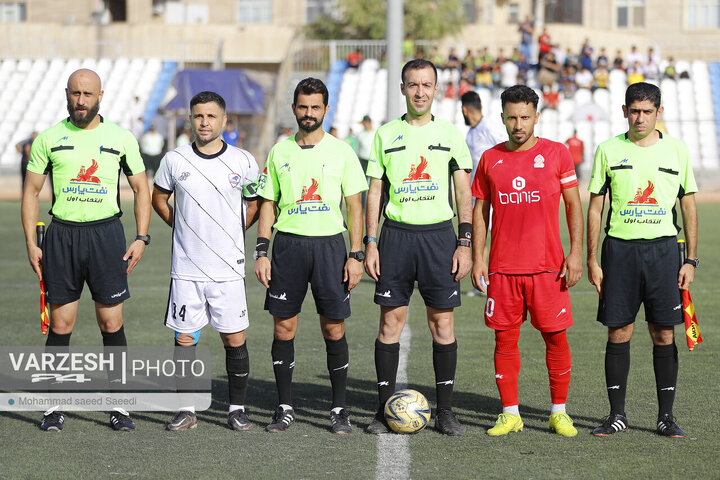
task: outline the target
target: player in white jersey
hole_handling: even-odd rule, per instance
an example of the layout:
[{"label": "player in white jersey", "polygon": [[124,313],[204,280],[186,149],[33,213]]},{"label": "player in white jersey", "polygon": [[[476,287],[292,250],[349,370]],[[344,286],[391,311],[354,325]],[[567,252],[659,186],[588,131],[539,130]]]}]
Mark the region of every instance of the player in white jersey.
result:
[{"label": "player in white jersey", "polygon": [[[203,327],[209,323],[219,332],[225,348],[230,402],[228,424],[233,430],[248,430],[253,425],[247,418],[244,406],[249,370],[249,361],[244,332],[249,325],[245,289],[245,230],[257,219],[258,207],[255,182],[258,176],[258,166],[250,152],[225,144],[221,135],[227,119],[224,98],[213,92],[201,92],[193,97],[190,103],[192,129],[196,140],[191,144],[179,147],[165,155],[156,174],[152,203],[155,210],[165,222],[173,228],[172,279],[165,323],[175,331],[176,357],[192,358]],[[167,427],[171,431],[187,430],[197,425],[194,405],[181,408]],[[169,204],[169,198],[174,194],[174,207]],[[178,391],[184,390],[179,379]]]},{"label": "player in white jersey", "polygon": [[[466,141],[472,157],[473,164],[473,168],[470,181],[474,180],[477,167],[484,152],[498,144],[504,142],[506,137],[506,132],[493,126],[489,118],[484,116],[482,112],[482,103],[480,98],[476,91],[471,90],[461,96],[461,106],[464,119],[466,125],[471,127],[466,136]],[[484,294],[479,290],[475,288],[467,292],[467,296],[478,296]],[[473,197],[473,206],[475,201]],[[485,260],[487,263],[487,255]]]}]

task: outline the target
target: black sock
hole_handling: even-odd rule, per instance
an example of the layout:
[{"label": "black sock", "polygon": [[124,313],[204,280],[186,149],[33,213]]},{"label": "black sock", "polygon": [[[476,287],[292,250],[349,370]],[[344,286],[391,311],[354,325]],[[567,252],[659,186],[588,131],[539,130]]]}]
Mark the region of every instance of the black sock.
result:
[{"label": "black sock", "polygon": [[630,366],[630,342],[618,343],[612,343],[608,341],[606,346],[605,367],[606,383],[611,412],[611,414],[620,414],[625,415],[625,401],[628,375]]},{"label": "black sock", "polygon": [[673,406],[675,395],[678,372],[678,351],[674,343],[666,346],[653,345],[653,364],[656,382],[659,412],[659,416],[666,414],[672,414]]},{"label": "black sock", "polygon": [[113,362],[112,371],[108,371],[108,380],[112,383],[119,383],[122,375],[122,360],[119,347],[126,347],[127,343],[124,331],[124,324],[118,330],[113,333],[101,331],[102,339],[106,354],[112,353],[113,357]]},{"label": "black sock", "polygon": [[375,344],[375,363],[378,383],[377,384],[379,400],[379,411],[383,411],[385,404],[391,395],[395,392],[397,369],[398,370],[400,343],[387,344],[383,343],[376,339]]},{"label": "black sock", "polygon": [[457,362],[457,340],[452,343],[444,345],[433,342],[433,363],[435,374],[436,385],[437,409],[451,409],[454,385],[454,380]]},{"label": "black sock", "polygon": [[249,373],[249,355],[247,350],[246,343],[236,347],[225,346],[226,358],[226,369],[228,377],[229,401],[230,405],[244,405],[246,396]]},{"label": "black sock", "polygon": [[[173,354],[173,360],[176,366],[175,371],[176,390],[178,394],[184,393],[187,394],[195,392],[195,384],[193,374],[187,374],[188,369],[186,366],[185,371],[186,375],[182,376],[182,369],[178,367],[179,363],[181,361],[186,365],[191,365],[196,357],[196,345],[184,346],[180,345],[175,339],[175,346]],[[181,406],[187,406],[194,403],[189,399],[184,400]]]},{"label": "black sock", "polygon": [[65,334],[56,334],[50,327],[46,341],[46,347],[66,347],[70,345],[70,339],[72,332]]},{"label": "black sock", "polygon": [[279,404],[292,405],[292,376],[295,364],[294,357],[294,339],[286,340],[273,339],[271,354],[273,362],[273,367],[279,398]]},{"label": "black sock", "polygon": [[332,407],[345,407],[346,397],[346,390],[349,361],[349,355],[348,346],[345,335],[340,340],[333,340],[325,339],[327,358],[327,366],[332,388]]}]

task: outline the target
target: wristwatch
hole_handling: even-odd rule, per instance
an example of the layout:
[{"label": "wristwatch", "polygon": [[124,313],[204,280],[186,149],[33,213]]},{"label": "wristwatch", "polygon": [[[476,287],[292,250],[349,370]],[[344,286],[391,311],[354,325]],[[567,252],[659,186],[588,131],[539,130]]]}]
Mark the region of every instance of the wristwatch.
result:
[{"label": "wristwatch", "polygon": [[253,254],[254,260],[257,260],[262,257],[268,257],[268,252],[266,251],[254,251]]},{"label": "wristwatch", "polygon": [[143,242],[146,246],[150,244],[151,237],[149,236],[151,235],[137,235],[135,239],[135,240],[139,240]]},{"label": "wristwatch", "polygon": [[360,262],[363,262],[365,258],[365,255],[363,251],[357,251],[353,252],[350,252],[348,256]]},{"label": "wristwatch", "polygon": [[378,241],[379,240],[375,237],[364,236],[363,240],[363,244],[366,245],[371,242],[373,242],[377,243]]},{"label": "wristwatch", "polygon": [[693,266],[694,268],[698,268],[700,262],[699,258],[693,259],[688,259],[690,258],[686,259],[685,258],[684,264],[688,264]]},{"label": "wristwatch", "polygon": [[471,241],[467,239],[458,239],[456,242],[456,247],[462,246],[465,247],[471,247],[472,245]]}]

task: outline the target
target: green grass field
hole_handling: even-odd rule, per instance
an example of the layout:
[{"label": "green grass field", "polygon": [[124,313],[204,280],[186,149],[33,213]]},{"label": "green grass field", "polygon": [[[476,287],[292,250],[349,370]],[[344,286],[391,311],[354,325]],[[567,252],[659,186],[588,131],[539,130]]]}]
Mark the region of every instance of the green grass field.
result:
[{"label": "green grass field", "polygon": [[[568,332],[573,358],[573,370],[568,409],[580,432],[576,438],[563,438],[548,431],[549,395],[542,338],[528,323],[521,333],[520,410],[526,425],[523,432],[502,438],[489,438],[484,431],[493,425],[501,407],[494,381],[492,357],[493,338],[482,317],[485,297],[463,298],[463,306],[456,311],[456,334],[460,345],[454,409],[468,430],[464,437],[447,438],[430,429],[408,439],[410,458],[406,478],[680,478],[720,478],[718,402],[720,383],[718,348],[720,297],[719,277],[720,209],[713,203],[699,205],[701,265],[692,292],[705,343],[689,353],[679,329],[680,370],[675,415],[687,435],[684,439],[668,439],[654,434],[657,407],[651,358],[651,343],[641,319],[632,346],[632,367],[629,380],[627,411],[631,427],[629,433],[598,439],[589,433],[608,412],[603,369],[606,329],[595,321],[597,295],[585,276],[571,291],[575,324]],[[346,324],[350,351],[348,406],[355,429],[351,436],[333,436],[329,431],[329,382],[325,365],[325,349],[310,294],[304,309],[297,338],[294,396],[298,422],[285,434],[269,434],[263,431],[277,400],[271,363],[272,319],[263,309],[264,290],[250,271],[247,286],[251,325],[248,331],[251,371],[247,408],[255,426],[249,432],[232,432],[225,424],[227,415],[224,353],[218,335],[207,326],[200,341],[213,352],[213,405],[199,416],[198,429],[174,434],[163,429],[173,413],[135,413],[136,432],[113,432],[104,412],[70,412],[62,433],[44,433],[37,428],[42,412],[0,412],[0,478],[375,478],[378,438],[362,432],[376,406],[373,348],[379,313],[373,299],[373,283],[366,277],[352,295],[353,315]],[[0,202],[0,323],[3,327],[2,345],[44,345],[45,339],[39,332],[37,280],[27,261],[17,202]],[[125,305],[126,334],[130,345],[171,345],[172,332],[162,325],[169,282],[170,230],[154,214],[150,231],[154,240],[130,278],[131,298]],[[430,337],[421,300],[416,292],[410,308],[411,345],[407,371],[410,386],[424,392],[434,404],[434,384]],[[86,288],[72,345],[102,345],[90,296]],[[135,230],[131,205],[126,204],[126,233],[133,238]]]}]

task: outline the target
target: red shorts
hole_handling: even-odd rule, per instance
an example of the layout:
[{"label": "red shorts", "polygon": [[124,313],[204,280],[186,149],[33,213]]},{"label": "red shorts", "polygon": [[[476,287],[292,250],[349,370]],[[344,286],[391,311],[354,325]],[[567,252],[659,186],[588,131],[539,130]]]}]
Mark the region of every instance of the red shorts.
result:
[{"label": "red shorts", "polygon": [[564,278],[558,279],[558,274],[553,272],[525,275],[508,275],[496,273],[491,275],[488,287],[485,315],[485,322],[488,327],[497,330],[509,330],[520,326],[527,318],[527,312],[530,313],[532,325],[541,332],[553,332],[566,329],[573,323],[568,289]]}]

